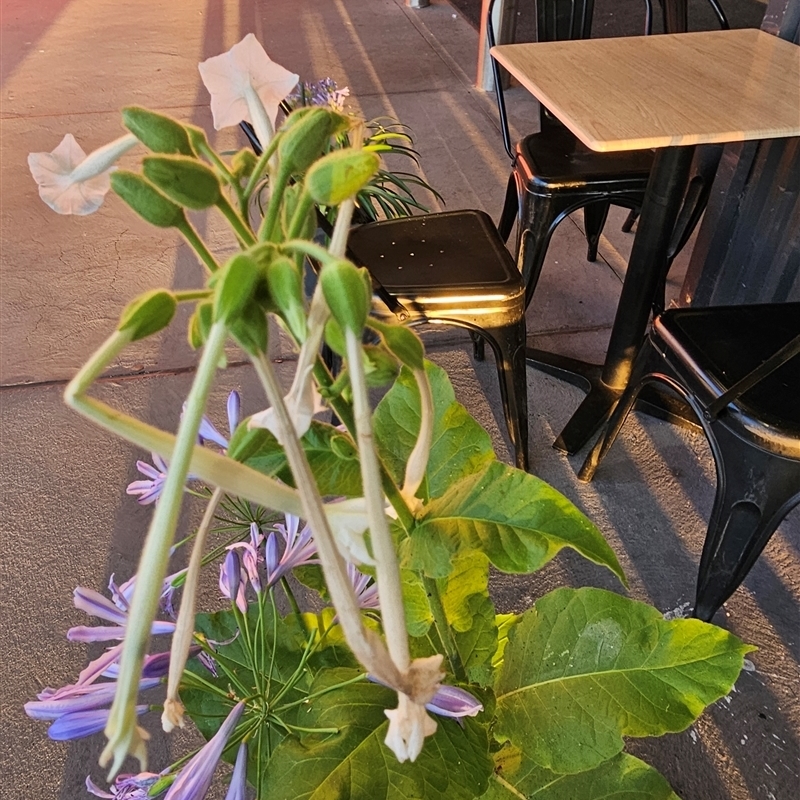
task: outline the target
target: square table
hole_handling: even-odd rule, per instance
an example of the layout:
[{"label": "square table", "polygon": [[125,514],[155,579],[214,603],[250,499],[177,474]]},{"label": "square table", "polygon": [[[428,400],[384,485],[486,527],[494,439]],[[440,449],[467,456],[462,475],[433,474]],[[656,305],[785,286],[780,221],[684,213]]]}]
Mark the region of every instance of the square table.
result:
[{"label": "square table", "polygon": [[[688,180],[695,144],[800,136],[800,47],[754,28],[650,36],[501,45],[493,47],[490,54],[585,144],[598,152],[657,148],[603,368],[570,360],[566,370],[560,369],[565,359],[552,358],[553,374],[581,373],[590,386],[589,393],[554,445],[571,454],[581,448],[609,414],[627,383],[632,363],[647,328],[654,293],[665,271],[667,247]],[[531,350],[528,357],[535,365],[547,369],[549,354]]]}]

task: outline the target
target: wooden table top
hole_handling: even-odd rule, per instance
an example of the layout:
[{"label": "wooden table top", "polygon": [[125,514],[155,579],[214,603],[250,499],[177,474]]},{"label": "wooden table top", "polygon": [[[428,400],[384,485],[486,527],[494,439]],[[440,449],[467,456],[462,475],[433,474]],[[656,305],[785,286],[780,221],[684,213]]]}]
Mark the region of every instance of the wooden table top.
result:
[{"label": "wooden table top", "polygon": [[650,36],[502,45],[492,48],[491,55],[589,147],[598,151],[616,151],[756,139],[800,136],[800,47],[754,28]]}]

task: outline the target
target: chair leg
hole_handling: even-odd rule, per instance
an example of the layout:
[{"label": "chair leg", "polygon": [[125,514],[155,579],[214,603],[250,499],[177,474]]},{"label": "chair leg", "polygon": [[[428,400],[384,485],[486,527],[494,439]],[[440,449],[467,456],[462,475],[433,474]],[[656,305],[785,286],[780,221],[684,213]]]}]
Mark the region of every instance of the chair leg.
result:
[{"label": "chair leg", "polygon": [[595,262],[597,255],[599,241],[608,213],[610,205],[609,201],[602,201],[588,204],[583,210],[584,217],[585,233],[588,245],[587,258],[588,262]]},{"label": "chair leg", "polygon": [[473,345],[473,358],[477,361],[482,362],[485,358],[485,345],[483,337],[475,331],[469,330]]},{"label": "chair leg", "polygon": [[800,462],[786,458],[762,449],[737,435],[722,419],[705,426],[717,467],[717,491],[702,554],[698,576],[694,616],[709,621],[745,578],[781,521],[800,501]]},{"label": "chair leg", "polygon": [[503,241],[507,242],[514,224],[517,218],[519,210],[519,199],[515,172],[512,170],[508,180],[505,199],[503,208],[498,225],[498,231]]},{"label": "chair leg", "polygon": [[526,361],[525,356],[526,328],[523,316],[517,322],[503,327],[485,330],[486,336],[494,351],[505,418],[510,440],[514,449],[516,466],[524,471],[529,471],[528,445],[529,441]]},{"label": "chair leg", "polygon": [[578,474],[578,479],[583,482],[590,482],[601,462],[612,446],[637,398],[639,393],[645,384],[658,378],[652,375],[661,363],[661,356],[652,346],[649,339],[645,340],[634,364],[627,388],[620,398],[594,446],[587,456]]},{"label": "chair leg", "polygon": [[622,232],[628,233],[632,230],[633,226],[638,218],[640,210],[639,208],[632,208],[629,212],[621,228]]},{"label": "chair leg", "polygon": [[517,256],[517,260],[526,288],[525,307],[529,305],[538,282],[548,246],[554,230],[561,218],[569,209],[569,204],[550,196],[533,195],[528,193],[524,196],[521,214],[521,233]]}]

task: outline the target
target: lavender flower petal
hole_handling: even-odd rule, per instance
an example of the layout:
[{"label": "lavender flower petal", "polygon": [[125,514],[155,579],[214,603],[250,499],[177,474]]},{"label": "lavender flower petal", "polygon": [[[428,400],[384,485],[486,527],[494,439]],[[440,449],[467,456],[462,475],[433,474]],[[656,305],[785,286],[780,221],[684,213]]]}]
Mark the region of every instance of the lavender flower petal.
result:
[{"label": "lavender flower petal", "polygon": [[247,782],[246,778],[247,758],[247,744],[243,741],[240,745],[238,751],[234,769],[226,796],[224,800],[246,800],[246,796]]},{"label": "lavender flower petal", "polygon": [[207,417],[203,416],[199,427],[198,436],[201,445],[208,441],[213,442],[223,449],[227,449],[228,445],[228,440],[224,437]]},{"label": "lavender flower petal", "polygon": [[[86,737],[103,730],[108,720],[110,709],[99,709],[65,714],[52,723],[48,729],[48,738],[57,741],[69,741]],[[149,705],[139,705],[135,707],[138,716],[148,711]]]},{"label": "lavender flower petal", "polygon": [[244,702],[240,702],[232,710],[217,732],[197,754],[183,767],[175,781],[171,785],[165,800],[199,800],[204,797],[210,786],[215,769],[229,737],[233,731],[244,709]]},{"label": "lavender flower petal", "polygon": [[459,718],[467,716],[474,717],[483,710],[483,705],[473,696],[468,692],[460,688],[443,684],[436,692],[430,703],[426,704],[426,709],[438,715],[453,718]]},{"label": "lavender flower petal", "polygon": [[230,435],[232,437],[238,425],[241,418],[240,414],[241,404],[241,399],[239,393],[233,390],[229,395],[227,401],[227,412]]},{"label": "lavender flower petal", "polygon": [[[116,682],[110,682],[101,684],[95,684],[85,687],[79,687],[83,691],[72,696],[28,702],[24,706],[26,714],[32,719],[48,721],[56,720],[67,714],[98,709],[109,705],[116,691]],[[150,678],[140,682],[139,686],[140,692],[160,685],[160,678]]]},{"label": "lavender flower petal", "polygon": [[235,547],[229,547],[226,557],[220,568],[219,588],[223,595],[236,603],[236,605],[243,614],[247,612],[247,603],[245,595],[247,575],[242,568],[239,555]]},{"label": "lavender flower petal", "polygon": [[77,587],[74,591],[74,606],[90,615],[123,626],[127,620],[127,615],[109,600],[96,591],[83,587]]}]

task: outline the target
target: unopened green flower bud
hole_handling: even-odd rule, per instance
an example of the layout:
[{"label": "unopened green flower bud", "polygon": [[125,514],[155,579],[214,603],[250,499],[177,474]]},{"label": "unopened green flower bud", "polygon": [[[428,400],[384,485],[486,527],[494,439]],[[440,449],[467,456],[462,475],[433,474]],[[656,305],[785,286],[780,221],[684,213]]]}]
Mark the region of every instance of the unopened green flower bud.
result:
[{"label": "unopened green flower bud", "polygon": [[251,302],[246,305],[240,314],[232,322],[230,328],[232,334],[240,346],[251,356],[257,356],[266,352],[268,344],[268,324],[265,312],[257,303]]},{"label": "unopened green flower bud", "polygon": [[292,174],[304,172],[323,153],[330,138],[332,129],[331,113],[323,107],[310,107],[302,110],[302,114],[290,116],[282,129],[283,133],[278,145],[277,151],[282,169]]},{"label": "unopened green flower bud", "polygon": [[346,354],[346,341],[343,329],[333,317],[329,317],[325,324],[324,337],[326,343],[334,353],[343,358]]},{"label": "unopened green flower bud", "polygon": [[306,312],[303,298],[302,275],[295,263],[286,256],[280,256],[268,264],[266,272],[270,298],[271,302],[281,315],[288,325],[291,332],[298,341],[303,342],[307,335],[307,325]]},{"label": "unopened green flower bud", "polygon": [[119,170],[112,173],[110,177],[112,188],[133,210],[153,225],[164,228],[175,227],[187,223],[183,209],[165,196],[151,183],[142,176],[126,170]]},{"label": "unopened green flower bud", "polygon": [[239,316],[247,304],[253,300],[257,284],[263,273],[256,261],[248,253],[237,253],[227,262],[218,275],[215,283],[214,312],[214,320],[229,325]]},{"label": "unopened green flower bud", "polygon": [[417,334],[407,327],[397,324],[388,324],[372,318],[368,326],[380,334],[383,342],[390,352],[405,365],[412,369],[423,369],[424,363],[424,348]]},{"label": "unopened green flower bud", "polygon": [[362,150],[348,149],[333,151],[317,161],[307,172],[305,183],[307,189],[318,204],[333,206],[339,205],[345,200],[356,195],[378,170],[380,165],[380,159],[376,154]]},{"label": "unopened green flower bud", "polygon": [[383,347],[372,345],[367,345],[363,347],[365,359],[365,374],[367,385],[371,387],[380,387],[386,385],[396,378],[399,372],[399,362]]},{"label": "unopened green flower bud", "polygon": [[[281,226],[287,237],[309,240],[313,239],[317,224],[313,200],[304,190],[302,184],[294,184],[287,187],[284,193],[281,208]],[[298,224],[294,217],[299,213],[303,215],[299,222],[299,227],[292,227]]]},{"label": "unopened green flower bud", "polygon": [[153,290],[142,295],[130,303],[123,311],[118,328],[119,331],[131,331],[132,336],[131,342],[144,338],[165,328],[172,321],[177,305],[176,299],[172,293],[166,290]]},{"label": "unopened green flower bud", "polygon": [[167,154],[181,154],[187,156],[194,156],[186,129],[182,124],[168,116],[162,115],[138,106],[130,106],[122,109],[123,124],[132,133],[147,147],[153,152]]},{"label": "unopened green flower bud", "polygon": [[206,341],[213,323],[213,302],[209,300],[198,303],[189,321],[188,338],[189,344],[193,349],[198,350],[202,348]]},{"label": "unopened green flower bud", "polygon": [[257,162],[257,157],[251,148],[243,148],[234,155],[231,161],[231,170],[235,179],[239,181],[250,177]]},{"label": "unopened green flower bud", "polygon": [[365,268],[358,269],[348,261],[340,260],[325,264],[320,272],[319,279],[324,296],[333,316],[342,328],[360,333],[363,329],[370,311],[372,292],[370,276]]},{"label": "unopened green flower bud", "polygon": [[221,195],[219,181],[214,171],[198,160],[182,156],[148,156],[143,159],[143,173],[155,186],[176,203],[193,210],[203,210],[217,204]]}]

